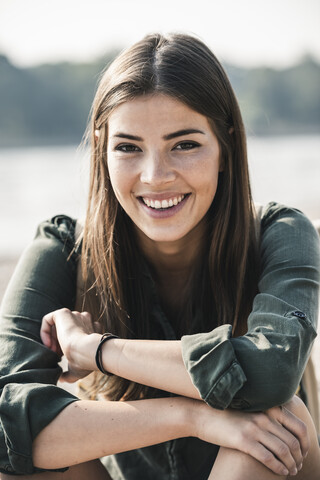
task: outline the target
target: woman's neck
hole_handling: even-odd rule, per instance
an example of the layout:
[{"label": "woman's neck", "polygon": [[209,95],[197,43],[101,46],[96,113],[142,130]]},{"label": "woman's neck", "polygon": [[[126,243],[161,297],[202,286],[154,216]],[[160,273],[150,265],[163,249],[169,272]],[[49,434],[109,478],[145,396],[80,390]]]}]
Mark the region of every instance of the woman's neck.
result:
[{"label": "woman's neck", "polygon": [[145,236],[142,231],[137,231],[138,242],[141,249],[151,267],[154,272],[156,279],[162,282],[166,282],[170,279],[178,280],[180,278],[188,279],[188,277],[197,265],[202,256],[203,250],[207,241],[207,226],[204,218],[203,221],[196,228],[183,238],[173,242],[156,242]]},{"label": "woman's neck", "polygon": [[155,242],[144,235],[141,231],[137,231],[138,242],[152,270],[152,272],[162,306],[169,317],[173,318],[180,309],[190,293],[190,287],[195,270],[203,258],[203,252],[207,244],[208,233],[206,218],[201,223],[185,237],[174,242]]},{"label": "woman's neck", "polygon": [[161,306],[167,317],[170,321],[178,336],[186,330],[185,326],[181,329],[180,321],[182,312],[184,312],[187,304],[190,304],[190,297],[195,273],[198,267],[203,261],[204,251],[208,243],[208,232],[207,223],[205,219],[185,237],[174,242],[155,242],[144,235],[140,230],[136,230],[138,243],[151,269],[155,283]]}]

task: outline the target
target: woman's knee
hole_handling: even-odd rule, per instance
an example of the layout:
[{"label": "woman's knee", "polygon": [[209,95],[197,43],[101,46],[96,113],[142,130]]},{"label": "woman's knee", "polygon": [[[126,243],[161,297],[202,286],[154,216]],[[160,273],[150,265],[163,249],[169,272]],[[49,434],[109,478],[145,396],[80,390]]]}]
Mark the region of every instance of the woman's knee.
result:
[{"label": "woman's knee", "polygon": [[250,455],[238,450],[235,450],[221,447],[208,480],[222,480],[227,478],[230,480],[258,480],[277,480],[286,479],[286,476],[280,476],[274,473]]},{"label": "woman's knee", "polygon": [[304,402],[296,395],[289,401],[289,402],[284,405],[284,407],[291,411],[294,414],[300,418],[301,416],[305,417],[310,416],[309,412]]}]

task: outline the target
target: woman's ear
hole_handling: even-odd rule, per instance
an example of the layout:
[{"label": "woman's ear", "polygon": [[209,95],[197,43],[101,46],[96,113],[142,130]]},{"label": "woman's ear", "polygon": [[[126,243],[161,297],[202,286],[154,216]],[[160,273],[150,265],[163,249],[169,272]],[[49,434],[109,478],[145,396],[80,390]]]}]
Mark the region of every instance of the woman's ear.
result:
[{"label": "woman's ear", "polygon": [[100,134],[100,130],[98,129],[96,129],[94,133],[95,139],[97,141],[98,141]]},{"label": "woman's ear", "polygon": [[230,130],[229,128],[228,132],[230,135],[234,133],[234,127],[230,127]]}]

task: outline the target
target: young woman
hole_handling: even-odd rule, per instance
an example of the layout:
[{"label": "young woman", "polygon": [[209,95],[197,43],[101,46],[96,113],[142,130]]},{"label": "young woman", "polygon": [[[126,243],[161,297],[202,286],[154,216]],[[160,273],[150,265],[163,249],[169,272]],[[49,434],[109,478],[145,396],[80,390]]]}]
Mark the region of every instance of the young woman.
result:
[{"label": "young woman", "polygon": [[[40,225],[35,241],[24,254],[11,281],[2,308],[1,328],[0,471],[28,478],[36,471],[38,479],[198,479],[275,479],[295,475],[301,479],[315,479],[320,468],[319,450],[315,430],[304,404],[295,396],[315,335],[319,286],[319,239],[310,222],[298,211],[270,202],[257,218],[250,194],[244,129],[236,99],[223,69],[210,50],[197,39],[186,35],[149,35],[119,56],[103,75],[93,105],[90,135],[92,144],[90,189],[87,216],[79,240],[75,232],[76,221],[61,215]],[[61,371],[57,363],[63,352],[69,364],[61,379],[72,382],[93,373],[82,384],[88,399],[80,400],[55,385]],[[107,456],[103,461],[109,473],[98,459]]]}]

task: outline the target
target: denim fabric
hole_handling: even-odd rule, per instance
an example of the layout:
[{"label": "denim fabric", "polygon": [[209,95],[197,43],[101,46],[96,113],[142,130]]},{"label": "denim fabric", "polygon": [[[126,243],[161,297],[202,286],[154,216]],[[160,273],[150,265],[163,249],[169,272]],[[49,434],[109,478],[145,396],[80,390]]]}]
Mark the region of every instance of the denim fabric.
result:
[{"label": "denim fabric", "polygon": [[[206,333],[199,333],[182,337],[183,358],[192,380],[205,402],[216,408],[232,407],[247,410],[258,410],[282,403],[292,396],[300,380],[315,334],[318,303],[319,279],[319,239],[311,224],[300,212],[273,203],[264,208],[261,225],[261,248],[262,270],[259,283],[259,293],[254,300],[253,309],[248,319],[248,332],[244,337],[232,338],[230,325],[224,325]],[[59,357],[41,344],[39,333],[42,316],[50,311],[63,307],[73,308],[75,303],[77,253],[73,251],[75,221],[65,216],[58,216],[41,224],[35,239],[22,256],[10,283],[1,308],[0,333],[0,472],[29,474],[37,471],[32,464],[32,440],[62,409],[78,398],[55,386],[60,373]],[[115,480],[203,480],[208,477],[219,448],[194,438],[184,438],[108,457],[104,461]],[[153,336],[160,339],[175,339],[174,329],[160,307],[155,288],[147,272],[146,293],[150,299]]]}]

